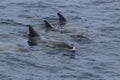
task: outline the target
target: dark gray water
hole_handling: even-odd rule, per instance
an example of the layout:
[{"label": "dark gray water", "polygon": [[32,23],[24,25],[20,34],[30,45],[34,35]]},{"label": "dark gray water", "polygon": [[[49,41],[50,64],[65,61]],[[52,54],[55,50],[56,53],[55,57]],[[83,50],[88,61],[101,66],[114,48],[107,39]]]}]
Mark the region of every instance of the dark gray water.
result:
[{"label": "dark gray water", "polygon": [[[119,80],[120,78],[120,31],[120,0],[18,0],[4,0],[0,2],[0,80]],[[85,41],[85,42],[76,41],[75,44],[77,47],[75,58],[71,58],[68,56],[63,56],[64,53],[70,53],[66,51],[56,50],[53,50],[55,49],[44,51],[46,50],[40,49],[42,50],[26,50],[27,47],[28,49],[27,41],[28,27],[25,25],[32,24],[39,32],[42,26],[43,28],[43,20],[56,21],[58,17],[57,18],[56,12],[60,12],[67,18],[69,25],[70,23],[72,27],[76,26],[90,30],[91,30],[90,35],[93,39],[89,42]]]}]

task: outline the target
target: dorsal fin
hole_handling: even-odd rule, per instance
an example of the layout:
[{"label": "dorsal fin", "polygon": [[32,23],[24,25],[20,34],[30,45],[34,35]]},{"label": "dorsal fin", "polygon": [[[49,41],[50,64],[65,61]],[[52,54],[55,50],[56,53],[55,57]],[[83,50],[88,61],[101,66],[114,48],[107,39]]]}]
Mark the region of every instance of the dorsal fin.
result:
[{"label": "dorsal fin", "polygon": [[44,20],[45,26],[47,29],[52,29],[53,27],[52,26],[48,21]]},{"label": "dorsal fin", "polygon": [[58,17],[59,17],[59,21],[61,25],[65,24],[67,22],[63,15],[59,13],[57,13]]},{"label": "dorsal fin", "polygon": [[[34,46],[37,45],[37,38],[39,38],[39,36],[38,34],[31,25],[28,25],[29,26],[29,35],[28,35],[28,41],[27,41],[29,46]],[[37,37],[37,38],[36,37]]]},{"label": "dorsal fin", "polygon": [[39,36],[37,32],[35,31],[31,25],[29,25],[29,37],[38,37]]}]

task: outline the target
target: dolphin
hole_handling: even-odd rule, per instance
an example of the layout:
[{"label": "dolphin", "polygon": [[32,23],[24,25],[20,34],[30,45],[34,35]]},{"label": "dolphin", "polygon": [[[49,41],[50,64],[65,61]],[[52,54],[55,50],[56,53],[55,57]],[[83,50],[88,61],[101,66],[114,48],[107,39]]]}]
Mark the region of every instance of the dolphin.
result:
[{"label": "dolphin", "polygon": [[42,47],[43,46],[54,48],[58,48],[68,50],[72,52],[75,52],[76,48],[72,45],[69,43],[65,41],[56,40],[52,39],[48,39],[40,37],[36,31],[34,30],[32,26],[29,26],[29,30],[28,41],[27,41],[29,46],[37,46],[37,45]]},{"label": "dolphin", "polygon": [[[91,38],[86,36],[80,33],[83,31],[79,26],[77,26],[73,28],[73,26],[69,25],[70,26],[66,25],[68,27],[63,27],[58,29],[54,28],[48,21],[44,20],[46,31],[52,31],[61,33],[67,35],[71,38],[75,40],[84,39],[91,40]],[[60,13],[57,13],[61,16],[62,16]],[[64,21],[64,17],[63,16],[63,21]],[[66,20],[65,19],[65,21],[66,21]]]}]

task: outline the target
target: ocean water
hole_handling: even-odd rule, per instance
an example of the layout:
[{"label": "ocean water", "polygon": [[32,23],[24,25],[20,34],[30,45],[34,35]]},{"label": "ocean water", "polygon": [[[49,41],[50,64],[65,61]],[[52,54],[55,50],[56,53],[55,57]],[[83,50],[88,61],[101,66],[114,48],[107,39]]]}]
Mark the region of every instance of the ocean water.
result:
[{"label": "ocean water", "polygon": [[[0,2],[0,80],[120,80],[120,67],[119,69],[120,63],[120,0],[18,0],[4,0]],[[75,41],[75,45],[77,48],[77,50],[74,57],[71,58],[70,56],[64,56],[64,54],[70,54],[70,52],[56,49],[49,49],[45,50],[46,48],[38,50],[39,49],[28,49],[29,47],[27,43],[28,27],[27,25],[33,25],[35,29],[39,32],[43,31],[44,24],[43,20],[47,20],[51,22],[54,22],[58,20],[57,13],[60,12],[66,17],[68,25],[65,26],[69,27],[70,26],[74,28],[76,26],[81,28],[82,29],[86,29],[92,31],[90,32],[85,31],[91,38],[92,36],[92,41]],[[67,40],[67,37],[63,37],[66,38]]]}]

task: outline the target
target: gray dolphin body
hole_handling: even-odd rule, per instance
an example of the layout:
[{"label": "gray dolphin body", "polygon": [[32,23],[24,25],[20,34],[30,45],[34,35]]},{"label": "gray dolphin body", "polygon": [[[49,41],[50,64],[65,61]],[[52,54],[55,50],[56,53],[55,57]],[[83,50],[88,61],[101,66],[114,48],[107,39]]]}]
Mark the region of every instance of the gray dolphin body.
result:
[{"label": "gray dolphin body", "polygon": [[28,45],[31,46],[37,46],[37,45],[42,47],[43,46],[54,48],[58,48],[65,49],[70,51],[75,52],[75,47],[71,45],[67,42],[58,40],[51,39],[41,38],[41,36],[39,36],[37,32],[34,30],[32,26],[29,26],[29,30],[28,41]]},{"label": "gray dolphin body", "polygon": [[[78,39],[87,39],[90,40],[90,37],[88,37],[88,35],[86,36],[85,34],[82,33],[86,33],[82,31],[88,31],[84,29],[81,29],[81,27],[70,24],[66,24],[67,23],[67,21],[64,16],[61,13],[57,13],[59,19],[59,24],[60,24],[60,26],[58,26],[58,28],[56,28],[47,21],[45,20],[44,22],[45,22],[45,27],[48,31],[55,31],[55,32],[59,32],[63,34],[68,35],[71,38],[75,40],[77,39],[78,40]],[[61,27],[62,24],[62,27]],[[66,24],[66,25],[65,24]]]}]

